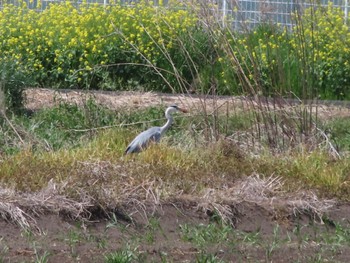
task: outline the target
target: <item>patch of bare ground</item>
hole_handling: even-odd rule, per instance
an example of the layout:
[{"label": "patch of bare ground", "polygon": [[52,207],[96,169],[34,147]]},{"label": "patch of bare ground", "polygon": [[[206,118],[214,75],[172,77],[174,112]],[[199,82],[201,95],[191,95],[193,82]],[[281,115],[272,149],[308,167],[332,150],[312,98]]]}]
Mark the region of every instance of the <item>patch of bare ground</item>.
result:
[{"label": "patch of bare ground", "polygon": [[[19,193],[3,189],[0,198],[0,214],[4,220],[0,222],[0,257],[11,262],[34,261],[45,257],[51,262],[103,262],[105,257],[119,250],[134,255],[137,262],[193,262],[206,256],[211,255],[226,262],[311,262],[316,254],[324,259],[341,262],[350,261],[350,216],[350,204],[339,204],[334,200],[319,199],[311,192],[299,192],[292,194],[281,191],[283,183],[277,176],[263,179],[256,174],[236,182],[233,186],[214,189],[205,189],[198,195],[180,195],[161,200],[151,198],[121,202],[113,207],[101,209],[92,198],[85,196],[79,201],[70,199],[59,192],[60,187],[52,183],[47,188],[35,193]],[[153,188],[148,190],[149,195],[155,192]]]},{"label": "patch of bare ground", "polygon": [[[30,110],[36,110],[44,108],[52,107],[61,103],[70,103],[79,105],[83,105],[88,99],[94,99],[98,103],[112,110],[125,109],[134,109],[145,108],[153,106],[159,106],[164,105],[166,106],[175,104],[191,108],[200,107],[206,97],[202,97],[191,95],[169,94],[150,92],[112,91],[91,91],[69,90],[34,89],[28,89],[25,91],[26,101],[26,108]],[[215,101],[216,105],[222,105],[228,102],[238,102],[238,99],[231,97],[216,97]],[[213,106],[214,100],[210,103],[206,103],[209,107]]]},{"label": "patch of bare ground", "polygon": [[50,214],[37,218],[38,227],[43,230],[41,234],[33,234],[15,225],[0,220],[0,248],[0,254],[3,262],[32,262],[46,255],[48,262],[103,262],[106,255],[119,250],[137,253],[140,262],[161,262],[165,258],[170,262],[193,262],[204,253],[215,255],[220,259],[226,262],[311,262],[318,255],[333,262],[350,262],[350,251],[346,245],[333,244],[327,244],[321,241],[324,235],[336,235],[336,227],[332,223],[340,223],[349,228],[350,204],[341,204],[334,207],[327,212],[327,223],[321,224],[307,214],[287,215],[282,212],[278,215],[265,207],[260,205],[248,202],[243,202],[236,206],[235,224],[227,238],[217,243],[213,240],[207,244],[200,245],[185,239],[181,227],[186,225],[196,227],[215,223],[212,216],[197,209],[193,202],[182,200],[177,202],[164,204],[153,214],[152,219],[157,223],[153,226],[141,216],[135,216],[133,222],[126,221],[117,217],[115,221],[104,219],[97,219],[92,222],[82,224],[54,214]]},{"label": "patch of bare ground", "polygon": [[[33,111],[44,108],[52,107],[61,103],[71,103],[79,105],[83,105],[87,100],[92,98],[99,104],[103,105],[108,108],[113,110],[124,109],[134,109],[145,108],[153,106],[166,106],[175,104],[189,109],[209,111],[205,113],[210,115],[210,111],[217,109],[225,112],[229,110],[243,110],[250,105],[254,105],[254,99],[248,99],[243,97],[223,96],[198,95],[192,94],[169,94],[152,92],[120,91],[100,91],[62,90],[58,90],[37,88],[25,89],[26,104],[26,108]],[[318,102],[317,112],[320,117],[328,118],[344,116],[350,116],[350,109],[349,105],[339,102],[330,102],[326,103]],[[278,111],[296,107],[298,104],[298,100],[269,100],[271,107],[277,107]],[[262,98],[262,102],[268,102]],[[315,112],[316,107],[312,108]]]}]

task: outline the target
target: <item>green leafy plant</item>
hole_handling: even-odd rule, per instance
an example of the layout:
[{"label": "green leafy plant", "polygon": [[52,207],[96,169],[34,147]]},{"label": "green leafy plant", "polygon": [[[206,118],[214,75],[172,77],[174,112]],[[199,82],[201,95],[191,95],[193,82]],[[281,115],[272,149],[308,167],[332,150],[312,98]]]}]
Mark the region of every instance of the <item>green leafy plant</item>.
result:
[{"label": "green leafy plant", "polygon": [[[307,49],[306,58],[308,61],[312,61],[313,71],[309,73],[316,75],[316,79],[314,83],[319,87],[319,94],[321,98],[349,99],[349,83],[348,78],[350,70],[349,59],[349,37],[350,35],[347,21],[344,21],[344,14],[341,9],[334,6],[330,1],[327,7],[308,8],[301,18],[303,30],[302,32]],[[298,45],[294,42],[295,47]],[[299,48],[298,52],[302,52]]]},{"label": "green leafy plant", "polygon": [[65,240],[68,244],[70,248],[71,255],[74,257],[77,257],[78,255],[76,248],[77,244],[81,242],[83,238],[82,234],[76,230],[74,229],[71,230],[70,229]]},{"label": "green leafy plant", "polygon": [[24,107],[24,89],[32,84],[28,74],[22,68],[18,61],[13,60],[6,57],[0,58],[0,98],[1,102],[0,109],[3,113],[3,114],[7,111],[11,111],[17,113],[23,112]]},{"label": "green leafy plant", "polygon": [[48,251],[44,251],[41,255],[37,248],[38,247],[34,246],[35,259],[35,263],[45,263],[49,262],[49,258],[50,254]]},{"label": "green leafy plant", "polygon": [[0,262],[5,262],[4,256],[5,257],[9,250],[9,248],[5,242],[4,242],[3,238],[4,237],[0,238],[0,244],[2,248],[0,251]]},{"label": "green leafy plant", "polygon": [[200,255],[196,257],[196,261],[194,262],[199,263],[222,263],[226,262],[220,259],[220,258],[215,255],[211,254],[203,254],[204,253],[200,254]]},{"label": "green leafy plant", "polygon": [[200,247],[204,247],[209,244],[218,244],[224,242],[228,242],[229,236],[232,232],[232,228],[227,225],[221,225],[213,224],[193,226],[185,224],[186,225],[179,225],[182,233],[182,238],[187,241],[194,243]]},{"label": "green leafy plant", "polygon": [[106,255],[105,254],[104,261],[106,263],[124,263],[139,262],[143,262],[141,261],[142,255],[138,252],[138,248],[137,247],[133,248],[130,247],[130,245],[127,245],[125,249],[119,250],[115,252],[110,253]]}]

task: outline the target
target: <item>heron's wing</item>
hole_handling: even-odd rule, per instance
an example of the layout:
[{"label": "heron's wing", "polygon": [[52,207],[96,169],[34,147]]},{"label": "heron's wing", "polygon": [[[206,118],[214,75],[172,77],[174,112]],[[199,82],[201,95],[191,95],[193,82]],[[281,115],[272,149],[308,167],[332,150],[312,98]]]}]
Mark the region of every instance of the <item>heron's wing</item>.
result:
[{"label": "heron's wing", "polygon": [[125,154],[131,153],[135,153],[139,152],[148,147],[149,143],[153,141],[155,142],[159,142],[161,137],[161,131],[160,127],[153,127],[139,134],[128,146],[125,152]]}]

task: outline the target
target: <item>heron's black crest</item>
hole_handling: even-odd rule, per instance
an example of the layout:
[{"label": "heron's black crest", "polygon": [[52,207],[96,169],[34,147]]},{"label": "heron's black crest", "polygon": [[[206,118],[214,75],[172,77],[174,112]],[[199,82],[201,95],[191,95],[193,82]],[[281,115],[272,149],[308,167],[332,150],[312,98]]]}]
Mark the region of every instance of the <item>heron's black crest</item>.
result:
[{"label": "heron's black crest", "polygon": [[178,106],[174,105],[169,106],[172,107],[178,110],[179,109]]}]

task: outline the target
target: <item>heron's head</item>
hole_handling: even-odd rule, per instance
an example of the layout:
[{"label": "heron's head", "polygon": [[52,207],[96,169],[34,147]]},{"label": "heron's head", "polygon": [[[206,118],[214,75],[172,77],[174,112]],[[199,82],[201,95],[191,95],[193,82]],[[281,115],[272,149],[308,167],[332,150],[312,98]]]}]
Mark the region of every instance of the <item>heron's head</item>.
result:
[{"label": "heron's head", "polygon": [[173,106],[168,107],[167,111],[170,113],[178,111],[180,111],[184,113],[185,113],[189,112],[185,109],[179,107],[175,105],[171,105]]}]

